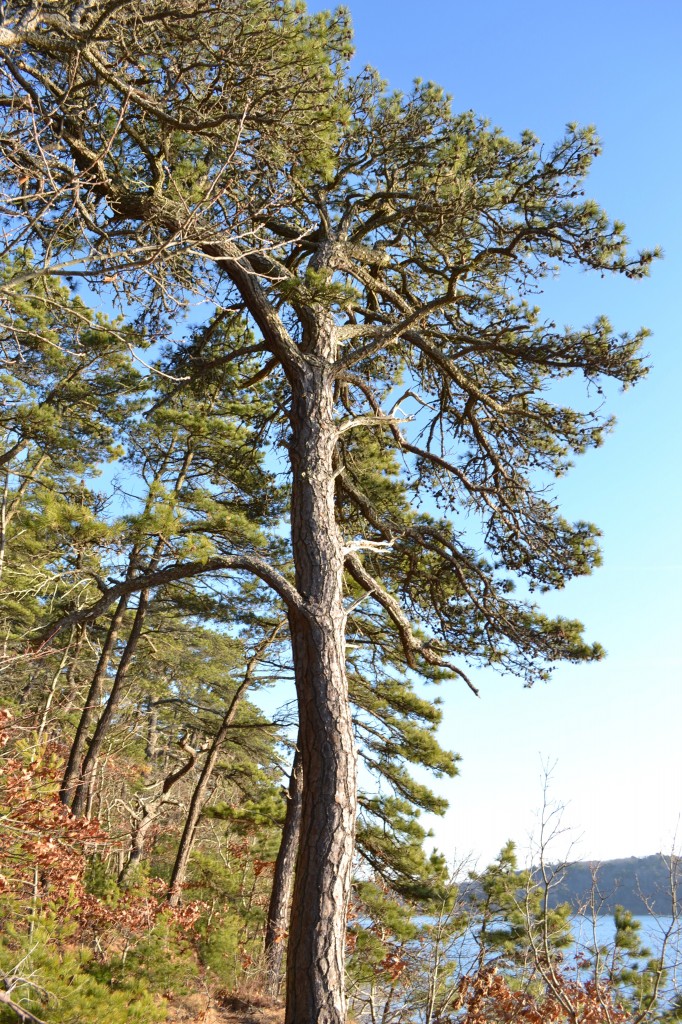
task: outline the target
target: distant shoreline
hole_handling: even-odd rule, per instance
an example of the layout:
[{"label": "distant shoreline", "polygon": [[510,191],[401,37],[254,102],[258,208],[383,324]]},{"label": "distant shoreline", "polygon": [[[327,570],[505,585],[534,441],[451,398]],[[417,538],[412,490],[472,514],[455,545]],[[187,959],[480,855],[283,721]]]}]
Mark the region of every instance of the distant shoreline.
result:
[{"label": "distant shoreline", "polygon": [[[674,882],[678,901],[682,901],[682,858],[658,853],[643,857],[622,858],[600,861],[579,861],[565,864],[545,865],[550,878],[548,904],[552,908],[568,902],[576,916],[612,917],[618,905],[638,917],[655,916],[664,917],[672,915],[672,890]],[[466,899],[467,895],[476,893],[478,885],[475,879],[460,884],[460,894]],[[534,883],[542,884],[539,869],[534,868]]]},{"label": "distant shoreline", "polygon": [[682,870],[682,858],[658,853],[643,857],[620,858],[611,860],[574,862],[565,866],[552,866],[554,878],[549,901],[551,906],[568,902],[578,911],[604,916],[612,914],[619,905],[637,916],[670,915],[672,910],[672,890],[674,884],[679,898],[682,894],[681,874]]}]

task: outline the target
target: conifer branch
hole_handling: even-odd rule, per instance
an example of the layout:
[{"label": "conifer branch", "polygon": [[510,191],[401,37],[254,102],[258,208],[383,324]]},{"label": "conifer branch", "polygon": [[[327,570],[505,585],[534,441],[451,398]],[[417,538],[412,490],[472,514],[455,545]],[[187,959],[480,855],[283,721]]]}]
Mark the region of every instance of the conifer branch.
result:
[{"label": "conifer branch", "polygon": [[61,631],[73,625],[91,621],[104,614],[113,602],[123,596],[185,580],[229,570],[249,572],[262,580],[281,598],[289,609],[300,610],[303,606],[302,598],[294,586],[264,559],[256,555],[243,554],[231,556],[214,556],[203,561],[180,563],[128,578],[107,588],[100,599],[88,607],[74,611],[62,617],[42,631],[41,647],[50,641]]},{"label": "conifer branch", "polygon": [[345,561],[346,567],[352,577],[372,595],[383,607],[396,626],[398,631],[408,667],[414,669],[418,667],[418,658],[433,666],[444,668],[461,678],[475,695],[479,697],[479,692],[470,679],[459,667],[433,650],[429,643],[419,640],[414,634],[408,619],[400,604],[363,566],[359,558],[351,551],[347,551]]}]

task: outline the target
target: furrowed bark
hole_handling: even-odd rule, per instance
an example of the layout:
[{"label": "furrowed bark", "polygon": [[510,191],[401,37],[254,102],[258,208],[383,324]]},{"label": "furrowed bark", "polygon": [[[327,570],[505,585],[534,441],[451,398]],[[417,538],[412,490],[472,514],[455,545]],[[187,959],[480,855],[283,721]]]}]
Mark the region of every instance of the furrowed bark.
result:
[{"label": "furrowed bark", "polygon": [[267,988],[271,995],[278,996],[281,988],[283,961],[289,922],[289,908],[293,887],[300,828],[302,805],[302,768],[300,754],[297,748],[293,762],[287,796],[286,812],[281,841],[275,865],[272,890],[269,906],[264,948],[266,962]]},{"label": "furrowed bark", "polygon": [[346,917],[354,842],[356,807],[356,756],[348,694],[345,663],[346,614],[343,603],[343,547],[335,516],[333,456],[337,439],[333,418],[333,383],[330,365],[331,346],[316,345],[319,355],[308,358],[302,371],[292,383],[290,455],[293,475],[292,484],[291,530],[297,589],[303,600],[303,607],[288,609],[299,710],[299,740],[304,783],[300,835],[287,957],[287,997],[286,1024],[346,1024],[344,973]]}]

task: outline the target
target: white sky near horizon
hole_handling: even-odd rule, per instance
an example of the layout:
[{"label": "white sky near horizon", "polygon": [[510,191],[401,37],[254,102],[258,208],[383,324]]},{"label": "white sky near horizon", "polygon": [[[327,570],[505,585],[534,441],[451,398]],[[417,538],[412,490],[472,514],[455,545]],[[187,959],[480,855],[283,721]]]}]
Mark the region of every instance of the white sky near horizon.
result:
[{"label": "white sky near horizon", "polygon": [[[680,509],[681,441],[679,388],[682,384],[679,297],[682,280],[682,137],[679,124],[682,101],[682,6],[675,0],[598,0],[551,4],[537,0],[482,0],[477,6],[449,0],[350,0],[356,38],[355,68],[373,64],[392,87],[408,89],[414,77],[437,81],[450,92],[456,109],[473,109],[514,136],[527,127],[551,144],[569,121],[596,124],[605,148],[591,175],[587,190],[613,217],[624,220],[635,249],[662,245],[666,259],[654,266],[650,280],[641,283],[572,274],[557,283],[537,303],[558,322],[581,326],[605,312],[619,331],[650,326],[651,374],[632,391],[608,397],[619,424],[601,449],[582,458],[557,489],[565,515],[595,521],[603,531],[604,567],[541,601],[545,610],[582,619],[588,638],[600,640],[609,655],[601,664],[559,667],[550,683],[526,690],[513,678],[473,672],[482,694],[478,700],[463,686],[440,691],[446,709],[441,741],[462,755],[459,778],[435,784],[451,803],[445,819],[432,821],[436,845],[452,859],[470,855],[482,865],[491,860],[508,838],[516,840],[524,860],[542,801],[543,765],[552,765],[551,798],[564,804],[563,824],[571,830],[560,837],[553,852],[560,858],[572,842],[572,859],[599,859],[671,851],[682,810],[682,631]],[[313,0],[310,10],[330,6]]]}]

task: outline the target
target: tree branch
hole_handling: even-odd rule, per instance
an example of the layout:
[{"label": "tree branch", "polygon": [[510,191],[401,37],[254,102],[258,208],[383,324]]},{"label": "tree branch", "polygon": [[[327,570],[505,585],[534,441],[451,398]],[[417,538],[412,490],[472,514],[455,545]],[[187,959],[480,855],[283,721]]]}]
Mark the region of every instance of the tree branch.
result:
[{"label": "tree branch", "polygon": [[415,637],[408,619],[398,601],[384,589],[381,585],[364,567],[357,556],[352,551],[347,551],[345,558],[346,567],[352,577],[372,595],[383,607],[397,628],[408,667],[417,669],[417,657],[421,657],[427,664],[447,669],[463,680],[475,695],[479,697],[479,692],[466,674],[458,667],[431,649],[428,643],[424,643]]},{"label": "tree branch", "polygon": [[264,559],[256,555],[240,554],[232,556],[215,556],[203,561],[180,563],[128,578],[106,589],[100,599],[89,607],[69,613],[45,629],[41,638],[41,646],[47,643],[59,632],[72,625],[93,620],[105,612],[113,602],[122,596],[211,573],[229,570],[250,572],[268,585],[285,603],[289,609],[301,610],[303,603],[301,596],[293,585]]},{"label": "tree branch", "polygon": [[13,1001],[7,993],[0,991],[0,1003],[6,1006],[17,1015],[22,1024],[46,1024],[43,1020]]}]

